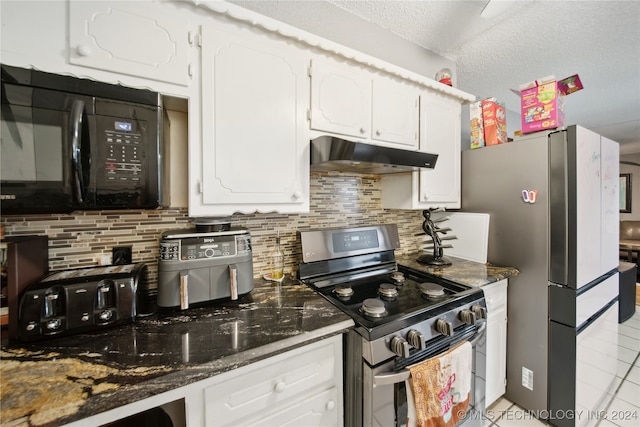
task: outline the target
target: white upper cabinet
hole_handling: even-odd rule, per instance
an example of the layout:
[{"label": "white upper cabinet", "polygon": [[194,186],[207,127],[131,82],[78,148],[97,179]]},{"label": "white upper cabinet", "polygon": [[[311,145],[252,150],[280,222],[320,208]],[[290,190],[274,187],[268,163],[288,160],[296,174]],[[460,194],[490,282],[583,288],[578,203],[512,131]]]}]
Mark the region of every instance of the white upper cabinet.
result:
[{"label": "white upper cabinet", "polygon": [[439,155],[435,169],[419,172],[419,202],[430,205],[435,203],[448,208],[460,208],[460,170],[461,106],[460,102],[446,95],[432,91],[426,91],[421,98],[421,130],[423,137],[420,142],[420,150]]},{"label": "white upper cabinet", "polygon": [[365,72],[349,65],[330,62],[313,60],[310,71],[311,79],[311,111],[310,120],[312,129],[368,139],[371,134],[371,81]]},{"label": "white upper cabinet", "polygon": [[359,67],[326,59],[312,61],[310,72],[311,78],[311,110],[310,115],[311,129],[363,139],[380,145],[393,146],[408,149],[418,149],[419,90],[407,83],[389,77],[376,75]]},{"label": "white upper cabinet", "polygon": [[441,207],[449,209],[460,209],[460,172],[461,104],[460,100],[439,92],[429,89],[422,92],[420,98],[420,151],[438,154],[436,165],[433,169],[405,174],[385,175],[382,179],[382,208],[407,209],[425,209]]},{"label": "white upper cabinet", "polygon": [[419,91],[414,87],[406,83],[389,78],[376,77],[373,81],[372,120],[372,140],[377,141],[391,143],[401,148],[412,150],[418,148],[419,102]]},{"label": "white upper cabinet", "polygon": [[69,1],[69,60],[71,64],[103,70],[186,86],[190,82],[188,61],[189,35],[185,21],[174,17],[170,12],[154,5],[136,2],[89,1]]},{"label": "white upper cabinet", "polygon": [[199,190],[198,196],[190,198],[189,215],[227,215],[236,212],[246,213],[275,211],[282,213],[308,212],[309,206],[309,139],[305,114],[309,99],[308,56],[282,39],[268,37],[259,33],[230,27],[224,31],[208,27],[202,27],[202,141],[200,147],[190,147],[190,180]]}]

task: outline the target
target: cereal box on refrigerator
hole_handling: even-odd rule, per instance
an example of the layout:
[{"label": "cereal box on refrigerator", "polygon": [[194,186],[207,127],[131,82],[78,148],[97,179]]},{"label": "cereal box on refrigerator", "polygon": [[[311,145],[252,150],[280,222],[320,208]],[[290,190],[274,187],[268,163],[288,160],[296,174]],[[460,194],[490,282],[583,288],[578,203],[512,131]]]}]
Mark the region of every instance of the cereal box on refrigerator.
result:
[{"label": "cereal box on refrigerator", "polygon": [[478,101],[470,104],[470,149],[480,148],[485,146],[484,133],[484,129],[482,111],[482,101]]},{"label": "cereal box on refrigerator", "polygon": [[504,102],[492,97],[482,101],[482,112],[484,128],[484,133],[485,145],[488,146],[507,143],[508,141],[505,106]]},{"label": "cereal box on refrigerator", "polygon": [[564,101],[566,95],[577,91],[583,88],[582,84],[577,74],[558,81],[552,75],[524,84],[520,86],[521,108],[521,124],[522,134],[563,127],[565,123]]}]

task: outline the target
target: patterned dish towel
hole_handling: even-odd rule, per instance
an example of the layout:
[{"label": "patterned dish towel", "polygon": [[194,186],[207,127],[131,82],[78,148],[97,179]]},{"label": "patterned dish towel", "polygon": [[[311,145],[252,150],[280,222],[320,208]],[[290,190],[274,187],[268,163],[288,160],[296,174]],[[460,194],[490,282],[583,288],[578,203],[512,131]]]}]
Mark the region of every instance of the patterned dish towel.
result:
[{"label": "patterned dish towel", "polygon": [[467,340],[454,347],[442,354],[409,367],[410,377],[406,382],[408,412],[407,427],[452,427],[457,425],[464,417],[469,406],[470,400],[472,368],[472,346]]}]

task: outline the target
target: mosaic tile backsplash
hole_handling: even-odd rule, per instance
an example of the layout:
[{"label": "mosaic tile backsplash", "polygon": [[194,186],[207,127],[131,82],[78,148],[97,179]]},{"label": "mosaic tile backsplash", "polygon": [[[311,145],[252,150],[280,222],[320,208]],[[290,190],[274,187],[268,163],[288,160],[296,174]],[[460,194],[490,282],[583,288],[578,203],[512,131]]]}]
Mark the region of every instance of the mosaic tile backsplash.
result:
[{"label": "mosaic tile backsplash", "polygon": [[[260,277],[269,270],[269,255],[275,242],[276,231],[280,232],[282,249],[285,253],[285,273],[294,275],[301,260],[301,250],[297,231],[323,228],[396,223],[398,226],[402,247],[395,252],[398,256],[416,252],[424,237],[414,235],[421,232],[422,215],[420,210],[391,210],[381,208],[381,182],[379,177],[370,175],[354,176],[338,173],[312,173],[310,177],[310,212],[305,214],[273,214],[232,215],[232,225],[245,227],[250,231],[253,249],[254,277]],[[63,214],[16,216],[2,216],[1,220],[7,236],[26,235],[47,235],[49,239],[49,266],[51,270],[96,266],[101,256],[106,256],[110,261],[112,246],[132,246],[133,262],[143,262],[148,263],[152,287],[157,283],[157,264],[160,235],[163,231],[191,227],[193,218],[189,217],[186,209],[160,209],[153,210],[87,211]]]}]

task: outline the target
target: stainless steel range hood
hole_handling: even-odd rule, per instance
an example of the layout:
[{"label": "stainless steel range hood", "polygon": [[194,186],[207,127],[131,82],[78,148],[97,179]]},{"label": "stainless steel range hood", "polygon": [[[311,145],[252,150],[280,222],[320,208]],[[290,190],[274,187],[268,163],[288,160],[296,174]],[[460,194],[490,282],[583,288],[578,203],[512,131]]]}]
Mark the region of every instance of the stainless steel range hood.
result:
[{"label": "stainless steel range hood", "polygon": [[362,142],[350,141],[331,136],[321,136],[311,140],[311,171],[329,171],[352,172],[366,174],[384,174],[408,172],[434,168],[439,155],[421,152],[378,146]]}]

